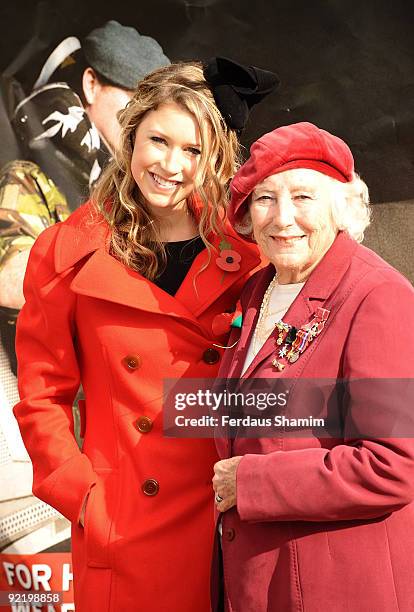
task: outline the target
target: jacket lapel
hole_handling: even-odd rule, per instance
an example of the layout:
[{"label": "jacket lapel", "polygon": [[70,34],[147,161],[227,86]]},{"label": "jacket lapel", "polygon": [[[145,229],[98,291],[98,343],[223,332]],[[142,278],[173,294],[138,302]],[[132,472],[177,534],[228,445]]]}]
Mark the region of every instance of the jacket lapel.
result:
[{"label": "jacket lapel", "polygon": [[110,233],[107,224],[92,212],[92,205],[86,204],[72,214],[66,222],[61,225],[57,238],[55,253],[55,269],[60,273],[84,260],[71,285],[72,290],[77,293],[139,309],[185,319],[199,327],[198,316],[205,310],[223,293],[249,271],[260,264],[260,259],[255,248],[241,240],[230,228],[226,228],[226,239],[241,257],[240,269],[234,272],[223,272],[216,263],[219,252],[220,238],[214,237],[211,241],[217,252],[213,250],[209,261],[208,250],[203,250],[195,259],[186,277],[175,296],[170,295],[138,273],[128,268],[109,254]]},{"label": "jacket lapel", "polygon": [[246,355],[258,318],[263,297],[266,290],[276,271],[271,263],[270,265],[260,271],[256,277],[256,281],[253,287],[252,292],[245,309],[243,313],[243,323],[239,339],[229,371],[227,375],[230,378],[240,378]]},{"label": "jacket lapel", "polygon": [[[349,267],[352,255],[358,244],[344,232],[340,232],[329,250],[311,275],[283,318],[286,323],[298,328],[310,320],[318,307],[326,305]],[[260,308],[264,294],[275,272],[274,267],[271,265],[262,272],[250,299],[247,308],[241,336],[234,360],[234,370],[231,377],[240,377],[251,338],[258,319]],[[275,334],[272,333],[241,378],[248,378],[252,376],[260,364],[275,354],[277,347]],[[290,367],[286,367],[279,376],[289,376]]]},{"label": "jacket lapel", "polygon": [[105,248],[99,248],[89,258],[74,278],[70,288],[76,293],[155,313],[167,315],[186,319],[198,326],[196,319],[191,312],[186,309],[184,305],[141,275],[127,267],[109,254]]},{"label": "jacket lapel", "polygon": [[233,285],[249,272],[258,266],[261,260],[258,254],[257,248],[241,239],[227,226],[224,239],[241,258],[239,269],[234,271],[226,271],[220,268],[216,260],[220,258],[220,244],[224,237],[209,237],[214,249],[209,254],[206,248],[198,255],[177,292],[175,298],[197,317]]}]

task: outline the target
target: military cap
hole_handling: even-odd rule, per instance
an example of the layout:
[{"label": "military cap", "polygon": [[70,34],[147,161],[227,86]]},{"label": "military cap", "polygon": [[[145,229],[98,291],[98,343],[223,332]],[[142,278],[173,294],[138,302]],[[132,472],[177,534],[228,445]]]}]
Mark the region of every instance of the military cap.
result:
[{"label": "military cap", "polygon": [[133,90],[139,81],[152,71],[156,69],[170,64],[170,61],[164,53],[162,48],[156,40],[151,37],[142,35],[133,27],[124,26],[114,20],[110,20],[104,25],[91,31],[84,39],[82,46],[87,63],[101,75],[114,84],[124,89]]}]

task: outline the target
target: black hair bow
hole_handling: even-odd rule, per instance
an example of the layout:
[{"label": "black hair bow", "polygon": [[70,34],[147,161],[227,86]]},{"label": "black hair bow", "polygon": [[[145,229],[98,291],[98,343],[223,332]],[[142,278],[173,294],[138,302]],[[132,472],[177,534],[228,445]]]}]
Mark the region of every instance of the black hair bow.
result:
[{"label": "black hair bow", "polygon": [[213,92],[215,101],[228,127],[237,131],[243,131],[249,116],[249,110],[266,96],[277,88],[280,82],[278,77],[275,73],[252,66],[245,66],[227,58],[219,56],[211,59],[204,65],[204,75]]}]

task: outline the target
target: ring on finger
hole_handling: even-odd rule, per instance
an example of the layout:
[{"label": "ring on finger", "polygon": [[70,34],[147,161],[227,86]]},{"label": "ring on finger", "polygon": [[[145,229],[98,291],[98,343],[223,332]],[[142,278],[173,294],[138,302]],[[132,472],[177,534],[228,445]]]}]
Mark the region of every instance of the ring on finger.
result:
[{"label": "ring on finger", "polygon": [[223,498],[217,493],[216,492],[215,499],[216,503],[219,503],[223,501]]}]

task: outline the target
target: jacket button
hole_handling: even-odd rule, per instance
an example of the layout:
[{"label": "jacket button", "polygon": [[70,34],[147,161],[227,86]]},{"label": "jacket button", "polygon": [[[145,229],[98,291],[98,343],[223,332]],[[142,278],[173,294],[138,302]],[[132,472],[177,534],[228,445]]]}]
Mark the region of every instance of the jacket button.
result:
[{"label": "jacket button", "polygon": [[212,348],[207,348],[204,352],[202,357],[205,363],[209,365],[213,365],[217,363],[218,362],[220,358],[220,354],[217,350]]},{"label": "jacket button", "polygon": [[157,480],[153,479],[147,479],[143,484],[141,488],[142,488],[143,493],[148,496],[155,496],[159,491],[159,484]]},{"label": "jacket button", "polygon": [[135,426],[138,431],[142,433],[149,433],[151,430],[153,426],[152,420],[149,417],[145,416],[140,416],[135,422]]},{"label": "jacket button", "polygon": [[123,360],[123,362],[126,367],[131,370],[135,370],[139,368],[141,364],[141,359],[139,355],[127,355]]},{"label": "jacket button", "polygon": [[224,532],[225,539],[230,542],[231,541],[233,541],[235,537],[235,532],[234,528],[226,528]]}]

